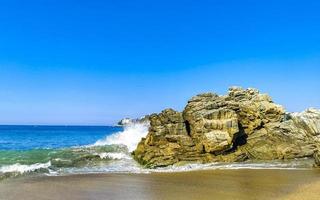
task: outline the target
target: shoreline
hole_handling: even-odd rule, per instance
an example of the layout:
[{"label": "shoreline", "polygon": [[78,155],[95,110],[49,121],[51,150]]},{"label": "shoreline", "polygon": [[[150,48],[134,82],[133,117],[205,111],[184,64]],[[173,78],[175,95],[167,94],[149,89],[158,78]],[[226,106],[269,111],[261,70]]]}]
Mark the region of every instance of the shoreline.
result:
[{"label": "shoreline", "polygon": [[292,170],[284,169],[279,170],[271,169],[239,169],[235,170],[204,170],[184,172],[163,173],[155,172],[146,174],[116,173],[92,174],[86,174],[59,176],[23,177],[7,180],[0,182],[0,199],[5,199],[9,200],[14,199],[87,199],[213,199],[254,199],[320,199],[320,194],[315,191],[320,191],[320,170],[316,169],[305,170],[301,169]]}]

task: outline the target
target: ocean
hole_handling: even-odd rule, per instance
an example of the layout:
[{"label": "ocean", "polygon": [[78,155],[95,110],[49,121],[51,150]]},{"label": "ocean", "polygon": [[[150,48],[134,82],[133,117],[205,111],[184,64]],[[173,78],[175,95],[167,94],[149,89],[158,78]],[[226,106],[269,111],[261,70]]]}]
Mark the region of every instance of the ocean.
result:
[{"label": "ocean", "polygon": [[53,176],[72,174],[105,173],[138,173],[161,172],[171,172],[210,169],[263,169],[267,168],[272,169],[292,169],[311,168],[313,163],[312,159],[301,159],[290,161],[272,161],[268,162],[254,161],[239,163],[217,163],[201,164],[197,163],[180,166],[171,166],[158,169],[145,169],[133,160],[131,153],[136,147],[141,138],[146,136],[148,132],[149,124],[145,123],[133,123],[124,127],[114,126],[0,126],[0,180],[13,177],[46,175]]},{"label": "ocean", "polygon": [[138,166],[133,160],[130,154],[135,148],[142,136],[147,135],[148,125],[139,123],[125,127],[115,126],[0,126],[0,179],[23,175],[40,175],[38,174],[53,175],[80,173],[109,172],[119,171],[117,172],[129,172],[134,170]]}]

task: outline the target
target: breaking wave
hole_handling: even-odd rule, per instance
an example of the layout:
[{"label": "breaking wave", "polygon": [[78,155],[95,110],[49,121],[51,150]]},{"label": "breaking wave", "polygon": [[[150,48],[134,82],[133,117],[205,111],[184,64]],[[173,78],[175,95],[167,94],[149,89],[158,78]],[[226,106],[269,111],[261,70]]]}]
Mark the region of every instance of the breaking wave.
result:
[{"label": "breaking wave", "polygon": [[43,149],[21,150],[12,150],[0,151],[0,178],[9,177],[37,172],[53,175],[76,173],[107,172],[129,172],[138,171],[141,169],[131,156],[131,153],[136,147],[141,138],[146,136],[148,132],[149,123],[145,122],[141,123],[135,122],[126,125],[123,130],[115,133],[97,141],[93,144],[90,145],[58,149]]},{"label": "breaking wave", "polygon": [[148,132],[149,124],[148,122],[135,122],[133,123],[129,123],[125,126],[123,131],[118,132],[103,139],[97,141],[93,146],[100,146],[109,145],[113,144],[113,145],[117,144],[124,145],[127,147],[130,152],[134,151],[141,139],[141,138],[146,136]]}]

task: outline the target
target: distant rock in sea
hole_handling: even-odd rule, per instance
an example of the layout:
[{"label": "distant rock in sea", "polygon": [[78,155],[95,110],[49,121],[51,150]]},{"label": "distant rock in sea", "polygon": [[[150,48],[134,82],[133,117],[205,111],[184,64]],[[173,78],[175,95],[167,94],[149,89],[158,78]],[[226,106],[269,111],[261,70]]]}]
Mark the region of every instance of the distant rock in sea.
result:
[{"label": "distant rock in sea", "polygon": [[147,115],[141,118],[134,119],[128,118],[124,118],[120,120],[117,124],[119,126],[127,126],[131,124],[138,123],[143,123],[149,120],[149,116]]},{"label": "distant rock in sea", "polygon": [[119,126],[125,126],[129,124],[133,123],[133,119],[128,118],[124,118],[120,120],[117,124]]},{"label": "distant rock in sea", "polygon": [[185,163],[234,162],[249,160],[273,160],[280,159],[284,160],[314,156],[317,165],[320,165],[320,155],[316,149],[320,149],[320,111],[315,109],[309,109],[300,113],[287,113],[283,107],[273,102],[270,96],[266,94],[262,94],[256,89],[243,89],[239,87],[231,87],[227,95],[222,96],[212,93],[208,93],[200,94],[190,99],[183,112],[178,112],[172,109],[167,109],[158,114],[153,114],[147,117],[150,122],[149,134],[141,140],[133,154],[135,159],[144,166],[152,168]]}]

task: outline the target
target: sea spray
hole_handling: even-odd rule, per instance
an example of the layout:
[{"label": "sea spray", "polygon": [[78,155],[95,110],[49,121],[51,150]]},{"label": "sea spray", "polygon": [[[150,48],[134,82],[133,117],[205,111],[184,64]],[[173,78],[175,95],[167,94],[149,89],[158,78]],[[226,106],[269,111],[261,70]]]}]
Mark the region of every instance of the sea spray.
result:
[{"label": "sea spray", "polygon": [[146,136],[148,132],[149,126],[149,122],[134,122],[132,123],[128,123],[124,128],[124,130],[108,136],[101,140],[99,140],[92,146],[116,145],[114,144],[123,145],[124,145],[128,148],[129,152],[130,152],[134,151],[138,144],[141,140],[141,138]]}]

